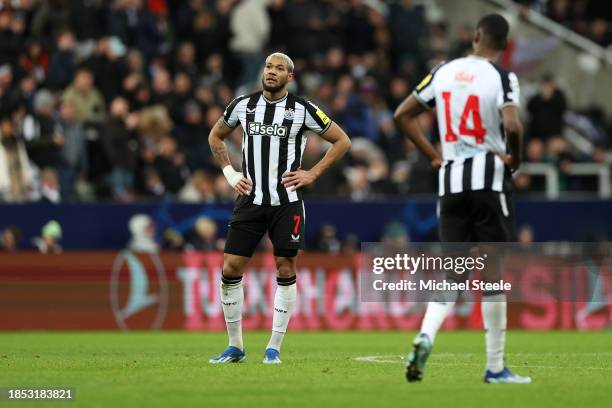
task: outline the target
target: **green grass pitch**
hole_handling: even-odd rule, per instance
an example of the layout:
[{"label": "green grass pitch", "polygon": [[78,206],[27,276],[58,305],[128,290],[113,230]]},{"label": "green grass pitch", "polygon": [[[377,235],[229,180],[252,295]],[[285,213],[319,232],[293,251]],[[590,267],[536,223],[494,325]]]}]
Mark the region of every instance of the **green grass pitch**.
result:
[{"label": "green grass pitch", "polygon": [[282,354],[283,364],[279,366],[264,366],[261,361],[268,334],[263,332],[245,332],[247,359],[245,363],[211,367],[206,361],[226,347],[225,333],[135,332],[127,333],[105,332],[74,333],[18,332],[0,334],[0,386],[38,387],[67,386],[76,388],[76,401],[69,403],[0,403],[0,406],[119,407],[332,407],[491,407],[609,407],[612,400],[612,331],[595,333],[559,332],[508,332],[507,363],[520,374],[533,376],[534,383],[530,385],[486,385],[482,383],[484,356],[484,335],[479,332],[440,332],[423,383],[405,383],[401,356],[407,353],[414,333],[386,332],[290,333],[286,336]]}]

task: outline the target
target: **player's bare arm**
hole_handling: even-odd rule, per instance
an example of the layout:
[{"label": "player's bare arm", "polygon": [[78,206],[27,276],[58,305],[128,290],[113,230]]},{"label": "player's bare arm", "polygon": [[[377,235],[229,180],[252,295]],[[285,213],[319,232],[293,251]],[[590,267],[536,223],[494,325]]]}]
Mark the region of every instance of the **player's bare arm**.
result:
[{"label": "player's bare arm", "polygon": [[232,187],[241,195],[249,195],[253,183],[248,179],[243,177],[242,173],[239,172],[234,169],[231,164],[224,140],[231,134],[234,129],[230,127],[224,122],[223,118],[219,118],[216,124],[211,130],[208,140],[213,155],[220,165],[227,180]]},{"label": "player's bare arm", "polygon": [[422,113],[426,111],[425,107],[415,99],[414,95],[410,95],[398,106],[394,114],[394,119],[401,130],[417,147],[421,151],[429,158],[433,167],[438,170],[442,163],[442,158],[440,154],[424,135],[417,122],[417,117]]},{"label": "player's bare arm", "polygon": [[348,136],[336,123],[332,123],[327,131],[320,135],[325,140],[331,143],[331,146],[321,160],[309,170],[303,170],[300,168],[295,171],[284,173],[282,180],[282,184],[293,191],[305,186],[311,185],[322,174],[347,153],[351,146],[351,142]]},{"label": "player's bare arm", "polygon": [[502,108],[502,117],[503,125],[507,139],[507,143],[511,154],[501,157],[507,165],[514,171],[518,169],[522,161],[523,141],[523,136],[524,130],[519,115],[519,111],[516,105],[507,105]]}]

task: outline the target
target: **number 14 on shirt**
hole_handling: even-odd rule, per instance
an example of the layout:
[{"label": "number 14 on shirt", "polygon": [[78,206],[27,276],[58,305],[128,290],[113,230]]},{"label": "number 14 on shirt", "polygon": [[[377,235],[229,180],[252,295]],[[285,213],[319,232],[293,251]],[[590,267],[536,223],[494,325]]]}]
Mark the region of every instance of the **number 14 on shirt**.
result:
[{"label": "number 14 on shirt", "polygon": [[[459,130],[460,135],[465,136],[474,137],[477,144],[482,144],[486,135],[486,131],[482,126],[482,122],[480,112],[480,106],[479,97],[476,95],[469,95],[468,97],[460,119]],[[446,128],[446,132],[444,137],[446,142],[454,142],[458,140],[458,136],[454,132],[452,128],[451,117],[451,92],[445,91],[442,95],[444,102],[444,107]],[[467,122],[470,115],[472,119],[472,128],[467,127]]]}]

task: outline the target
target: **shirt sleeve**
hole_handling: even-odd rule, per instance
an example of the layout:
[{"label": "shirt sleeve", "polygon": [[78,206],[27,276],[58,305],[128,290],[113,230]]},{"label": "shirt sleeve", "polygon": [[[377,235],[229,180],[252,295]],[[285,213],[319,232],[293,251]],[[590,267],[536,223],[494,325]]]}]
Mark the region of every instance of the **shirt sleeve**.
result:
[{"label": "shirt sleeve", "polygon": [[239,96],[233,100],[226,108],[224,112],[223,120],[227,126],[231,128],[235,128],[238,124],[239,119],[237,106],[240,101],[244,99],[243,96]]},{"label": "shirt sleeve", "polygon": [[428,109],[435,107],[435,97],[434,78],[437,71],[444,63],[439,64],[430,71],[416,87],[413,93],[418,102]]},{"label": "shirt sleeve", "polygon": [[332,121],[322,110],[311,102],[306,100],[305,107],[306,108],[305,115],[305,120],[304,125],[310,130],[318,134],[322,134],[326,132],[331,125]]},{"label": "shirt sleeve", "polygon": [[520,91],[519,86],[519,82],[517,77],[515,73],[511,72],[502,72],[501,75],[501,88],[497,98],[498,106],[501,110],[504,106],[510,105],[519,106]]}]

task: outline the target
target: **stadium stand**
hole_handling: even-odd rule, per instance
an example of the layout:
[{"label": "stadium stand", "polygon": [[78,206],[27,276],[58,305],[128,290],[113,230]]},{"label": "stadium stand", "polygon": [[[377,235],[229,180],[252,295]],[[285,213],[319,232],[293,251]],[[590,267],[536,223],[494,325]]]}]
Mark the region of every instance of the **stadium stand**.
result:
[{"label": "stadium stand", "polygon": [[[0,113],[2,120],[2,145],[0,153],[10,165],[0,167],[0,201],[11,202],[47,200],[53,202],[121,201],[128,202],[166,197],[181,201],[231,201],[232,194],[212,161],[206,134],[233,96],[257,88],[261,62],[269,50],[284,50],[296,59],[295,91],[310,96],[352,136],[354,149],[342,166],[326,175],[308,196],[360,199],[435,192],[436,176],[412,145],[401,138],[392,120],[392,111],[431,66],[442,60],[464,55],[471,43],[471,26],[452,29],[437,2],[402,1],[213,1],[117,0],[111,1],[25,0],[0,2]],[[525,117],[529,123],[527,153],[530,160],[553,170],[548,191],[537,175],[523,173],[516,182],[520,191],[539,192],[590,191],[609,196],[610,124],[603,107],[582,105],[578,111],[562,95],[574,90],[542,74],[540,88],[525,86]],[[609,44],[609,16],[595,11],[595,2],[583,1],[584,13],[577,16],[565,1],[547,2],[522,2],[603,45]],[[323,154],[325,145],[312,137],[303,161],[307,166]],[[433,118],[424,116],[421,124],[433,140],[437,137]],[[237,166],[240,158],[240,136],[233,138],[230,155]],[[553,114],[557,119],[554,129],[541,130],[537,126]],[[565,136],[570,131],[587,147],[579,150]],[[591,167],[596,177],[577,177],[573,174],[594,174],[586,169]],[[591,166],[575,167],[574,162]]]}]

